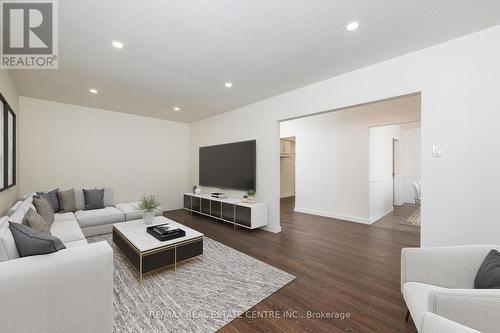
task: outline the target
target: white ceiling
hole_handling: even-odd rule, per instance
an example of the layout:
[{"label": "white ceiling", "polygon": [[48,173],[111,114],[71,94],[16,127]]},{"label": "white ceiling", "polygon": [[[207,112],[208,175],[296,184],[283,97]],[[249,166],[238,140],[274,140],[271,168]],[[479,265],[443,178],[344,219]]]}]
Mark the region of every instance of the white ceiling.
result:
[{"label": "white ceiling", "polygon": [[[343,73],[495,25],[500,24],[500,0],[226,0],[91,0],[59,0],[59,18],[60,57],[59,70],[15,70],[12,74],[21,95],[26,96],[186,122],[191,122],[224,112]],[[345,25],[354,19],[362,24],[356,32],[346,32]],[[110,46],[113,39],[122,41],[126,47],[120,50]],[[98,96],[88,93],[90,87],[99,89]],[[223,86],[227,80],[235,85],[230,90]],[[176,105],[183,110],[177,113],[171,109]]]}]

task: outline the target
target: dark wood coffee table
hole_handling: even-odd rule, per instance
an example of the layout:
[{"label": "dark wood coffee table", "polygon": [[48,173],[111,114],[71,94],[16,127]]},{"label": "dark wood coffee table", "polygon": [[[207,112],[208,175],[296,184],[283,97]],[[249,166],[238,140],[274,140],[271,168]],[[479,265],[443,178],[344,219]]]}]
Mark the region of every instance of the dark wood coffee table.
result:
[{"label": "dark wood coffee table", "polygon": [[[143,220],[135,220],[113,224],[113,243],[124,255],[133,267],[138,276],[139,281],[142,282],[143,275],[152,273],[158,270],[173,266],[174,270],[180,262],[203,255],[203,234],[199,232],[162,216],[157,216],[152,225],[146,226]],[[165,241],[160,241],[146,231],[146,227],[163,224],[170,223],[171,228],[180,228],[186,232],[185,236],[171,240]]]}]

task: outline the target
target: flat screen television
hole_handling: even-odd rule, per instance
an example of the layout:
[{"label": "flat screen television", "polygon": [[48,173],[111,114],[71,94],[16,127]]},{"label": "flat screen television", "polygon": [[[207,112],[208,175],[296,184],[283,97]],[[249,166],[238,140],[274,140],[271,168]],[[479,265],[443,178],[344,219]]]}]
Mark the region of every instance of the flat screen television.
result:
[{"label": "flat screen television", "polygon": [[199,184],[202,186],[244,190],[256,190],[256,140],[203,147],[199,147]]}]

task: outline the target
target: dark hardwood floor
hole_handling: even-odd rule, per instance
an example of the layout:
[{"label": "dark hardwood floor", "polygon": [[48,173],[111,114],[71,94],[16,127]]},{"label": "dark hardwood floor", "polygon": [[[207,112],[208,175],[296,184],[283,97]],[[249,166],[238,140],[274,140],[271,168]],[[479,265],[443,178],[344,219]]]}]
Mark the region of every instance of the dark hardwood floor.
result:
[{"label": "dark hardwood floor", "polygon": [[[202,232],[207,236],[296,276],[295,280],[255,306],[252,310],[273,311],[297,311],[292,318],[274,318],[258,319],[243,317],[234,320],[222,328],[220,332],[369,332],[416,332],[414,325],[404,321],[406,309],[400,293],[400,248],[419,246],[419,227],[399,225],[399,220],[410,215],[414,207],[409,205],[396,208],[394,212],[371,225],[367,225],[293,212],[294,198],[288,198],[281,201],[281,233],[275,234],[260,230],[233,229],[231,225],[180,210],[166,212],[165,216]],[[307,311],[319,313],[341,312],[350,314],[350,319],[307,318]]]}]

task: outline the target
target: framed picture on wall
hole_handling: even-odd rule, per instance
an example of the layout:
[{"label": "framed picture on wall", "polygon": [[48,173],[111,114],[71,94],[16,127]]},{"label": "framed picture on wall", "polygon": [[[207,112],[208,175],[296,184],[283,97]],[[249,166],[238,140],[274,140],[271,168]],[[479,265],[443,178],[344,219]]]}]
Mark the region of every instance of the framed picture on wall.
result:
[{"label": "framed picture on wall", "polygon": [[4,96],[0,94],[0,191],[7,189],[16,185],[16,115],[4,97]]},{"label": "framed picture on wall", "polygon": [[4,189],[5,185],[4,178],[4,125],[4,106],[3,102],[1,103],[0,104],[0,190]]}]

